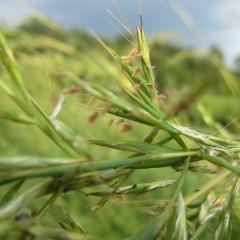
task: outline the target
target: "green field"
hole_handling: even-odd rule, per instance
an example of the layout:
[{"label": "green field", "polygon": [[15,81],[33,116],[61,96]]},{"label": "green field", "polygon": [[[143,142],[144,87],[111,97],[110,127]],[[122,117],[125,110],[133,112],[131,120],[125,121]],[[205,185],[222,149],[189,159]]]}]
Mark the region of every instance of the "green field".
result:
[{"label": "green field", "polygon": [[26,21],[14,29],[3,29],[0,38],[0,150],[0,239],[9,239],[177,239],[238,239],[240,218],[238,186],[240,171],[238,164],[240,147],[239,136],[240,123],[238,118],[240,113],[239,72],[225,68],[220,48],[212,47],[206,54],[193,49],[187,49],[165,42],[158,37],[145,40],[141,25],[137,27],[138,33],[125,36],[130,40],[131,44],[122,36],[112,39],[99,39],[96,35],[74,30],[64,30],[55,24],[44,19],[33,18]]}]

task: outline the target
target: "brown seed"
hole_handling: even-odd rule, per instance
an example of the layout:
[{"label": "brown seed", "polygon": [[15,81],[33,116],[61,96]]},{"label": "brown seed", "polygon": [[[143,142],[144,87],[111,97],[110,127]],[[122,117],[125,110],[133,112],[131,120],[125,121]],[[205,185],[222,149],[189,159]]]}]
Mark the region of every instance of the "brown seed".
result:
[{"label": "brown seed", "polygon": [[125,62],[126,64],[127,62],[127,64],[132,62],[132,61],[136,59],[137,56],[139,56],[139,52],[138,49],[134,48],[133,48],[128,55],[123,57],[123,58]]},{"label": "brown seed", "polygon": [[155,87],[156,89],[156,84],[154,83],[145,83],[146,86],[151,87]]},{"label": "brown seed", "polygon": [[131,131],[133,127],[131,126],[133,125],[127,124],[126,124],[122,127],[121,132],[126,132]]},{"label": "brown seed", "polygon": [[102,109],[100,114],[98,115],[101,116],[103,115],[111,109],[112,105],[108,103],[104,103],[104,104],[99,105],[99,109],[100,107]]},{"label": "brown seed", "polygon": [[97,112],[95,112],[88,118],[88,122],[91,123],[95,122],[95,121],[97,118],[99,113]]},{"label": "brown seed", "polygon": [[65,94],[73,94],[79,92],[81,90],[80,86],[74,86],[70,88],[65,91]]},{"label": "brown seed", "polygon": [[88,106],[92,106],[96,100],[97,98],[94,96],[90,98],[87,104]]},{"label": "brown seed", "polygon": [[124,119],[119,119],[116,124],[118,125],[124,122]]},{"label": "brown seed", "polygon": [[135,84],[133,85],[132,85],[131,89],[130,87],[131,92],[135,93],[140,87],[140,84]]},{"label": "brown seed", "polygon": [[115,121],[112,119],[110,119],[108,123],[109,128],[113,123]]},{"label": "brown seed", "polygon": [[134,74],[133,72],[132,77],[136,77],[140,75],[142,69],[140,67],[136,67],[135,69],[134,67]]}]

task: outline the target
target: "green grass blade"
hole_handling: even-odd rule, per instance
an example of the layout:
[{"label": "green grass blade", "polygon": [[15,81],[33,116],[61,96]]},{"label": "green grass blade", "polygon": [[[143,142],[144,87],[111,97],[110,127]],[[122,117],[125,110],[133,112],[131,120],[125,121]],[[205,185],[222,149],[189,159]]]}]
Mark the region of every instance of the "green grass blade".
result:
[{"label": "green grass blade", "polygon": [[120,150],[123,151],[133,152],[147,154],[165,152],[173,153],[176,152],[181,152],[180,150],[168,147],[164,147],[156,143],[157,144],[152,144],[144,142],[130,141],[109,140],[102,140],[94,138],[89,138],[88,141],[91,144],[107,147]]},{"label": "green grass blade", "polygon": [[88,195],[99,196],[103,196],[122,195],[128,195],[135,194],[133,195],[143,194],[152,191],[162,188],[164,188],[173,185],[175,182],[175,180],[167,180],[165,181],[161,181],[149,183],[144,183],[134,184],[129,186],[125,186],[123,187],[110,189],[98,191],[96,192],[90,192],[86,194]]},{"label": "green grass blade", "polygon": [[229,192],[228,197],[223,207],[223,209],[219,218],[219,224],[216,231],[214,235],[214,239],[219,239],[221,240],[229,238],[230,240],[231,228],[231,212],[236,198],[238,193],[239,184],[239,180],[240,179],[236,178],[230,193]]},{"label": "green grass blade", "polygon": [[[63,175],[67,173],[77,175],[84,173],[106,170],[114,168],[136,169],[141,168],[148,168],[168,166],[174,165],[183,161],[187,157],[192,155],[196,155],[196,152],[188,152],[184,153],[180,152],[181,153],[176,153],[150,154],[145,156],[135,157],[125,159],[121,159],[109,161],[93,161],[89,162],[77,161],[70,161],[63,163],[59,163],[51,166],[47,161],[47,168],[45,167],[43,162],[41,162],[36,158],[35,162],[33,162],[33,166],[35,167],[34,172],[30,167],[32,163],[25,163],[28,166],[24,170],[24,164],[21,166],[20,163],[22,162],[24,163],[24,158],[11,158],[15,163],[11,162],[9,158],[4,159],[3,157],[1,160],[1,165],[12,165],[12,171],[6,172],[3,171],[0,175],[0,184],[5,184],[14,181],[27,178],[48,177],[55,177],[61,175]],[[20,168],[18,166],[22,167]]]},{"label": "green grass blade", "polygon": [[12,218],[19,210],[23,208],[37,196],[39,192],[43,190],[49,184],[49,180],[45,180],[47,181],[44,181],[26,191],[15,198],[7,202],[3,205],[0,208],[0,220]]},{"label": "green grass blade", "polygon": [[21,180],[17,182],[3,195],[2,199],[1,197],[0,206],[4,205],[6,203],[12,199],[16,193],[20,188],[25,181],[26,180]]}]

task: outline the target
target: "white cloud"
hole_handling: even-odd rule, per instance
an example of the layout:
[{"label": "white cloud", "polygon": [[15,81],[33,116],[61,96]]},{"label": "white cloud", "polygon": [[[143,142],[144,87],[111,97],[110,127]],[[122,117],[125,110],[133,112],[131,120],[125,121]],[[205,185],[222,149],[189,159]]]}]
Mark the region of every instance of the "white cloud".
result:
[{"label": "white cloud", "polygon": [[0,23],[2,23],[8,26],[15,26],[25,15],[25,13],[20,9],[18,5],[12,4],[14,3],[10,1],[6,2],[1,1],[0,4]]},{"label": "white cloud", "polygon": [[218,46],[221,48],[226,58],[226,64],[229,66],[233,66],[235,58],[240,55],[240,1],[238,0],[230,0],[226,1],[222,0],[217,4],[214,12],[213,12],[215,20],[218,22],[218,29],[214,32],[213,37]]}]

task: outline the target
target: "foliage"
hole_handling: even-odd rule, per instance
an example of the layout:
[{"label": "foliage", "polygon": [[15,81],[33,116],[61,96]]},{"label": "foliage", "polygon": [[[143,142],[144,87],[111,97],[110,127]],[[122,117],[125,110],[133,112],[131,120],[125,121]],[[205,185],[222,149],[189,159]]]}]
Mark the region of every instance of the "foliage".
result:
[{"label": "foliage", "polygon": [[[115,41],[103,41],[92,31],[96,44],[86,34],[73,31],[68,36],[61,29],[40,19],[36,22],[32,20],[13,32],[6,30],[0,33],[1,76],[0,83],[3,99],[0,107],[1,129],[7,140],[1,140],[3,144],[0,169],[1,200],[0,205],[0,237],[11,239],[118,239],[122,238],[135,239],[230,239],[238,236],[239,212],[237,205],[239,198],[238,190],[240,170],[238,165],[240,144],[236,133],[239,129],[238,121],[233,119],[239,115],[238,103],[239,99],[239,83],[234,73],[223,67],[222,57],[218,49],[213,48],[206,57],[193,50],[183,50],[176,46],[163,44],[153,38],[150,56],[142,25],[138,25],[136,35],[130,33],[128,37],[132,47],[124,46],[120,38]],[[54,107],[52,111],[49,102],[43,103],[53,94]],[[109,46],[115,46],[121,53],[121,56]],[[226,128],[222,125],[232,121],[232,125]],[[101,45],[107,52],[99,54]],[[223,107],[229,102],[226,113]],[[17,127],[10,122],[20,123]],[[9,44],[3,33],[7,35]]]}]

